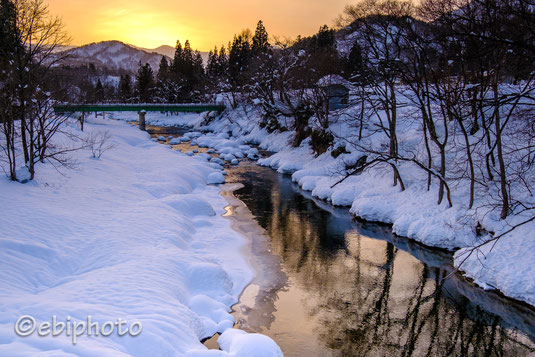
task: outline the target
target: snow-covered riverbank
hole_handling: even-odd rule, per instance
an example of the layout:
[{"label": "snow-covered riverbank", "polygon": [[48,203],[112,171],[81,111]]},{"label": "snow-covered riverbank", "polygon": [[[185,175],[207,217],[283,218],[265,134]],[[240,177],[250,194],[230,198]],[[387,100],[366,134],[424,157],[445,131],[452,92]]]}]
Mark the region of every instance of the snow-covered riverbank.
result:
[{"label": "snow-covered riverbank", "polygon": [[[208,177],[219,170],[201,158],[192,158],[151,141],[146,133],[121,122],[90,118],[83,135],[104,131],[109,132],[112,148],[104,153],[100,159],[92,159],[90,151],[83,150],[72,153],[77,169],[56,171],[50,164],[41,166],[34,181],[24,185],[0,178],[0,194],[3,203],[0,208],[0,356],[31,356],[36,355],[75,356],[252,356],[251,351],[263,356],[277,356],[281,352],[272,340],[262,335],[244,334],[231,328],[234,320],[228,312],[254,274],[242,249],[247,243],[246,238],[233,231],[230,221],[221,216],[227,203],[216,187],[207,185]],[[75,346],[67,331],[56,337],[38,335],[37,331],[28,337],[17,336],[14,329],[16,321],[24,315],[32,316],[38,323],[51,321],[54,315],[59,321],[85,322],[88,317],[102,325],[107,321],[124,320],[141,323],[143,330],[138,336],[118,336],[117,331],[109,337],[80,335]],[[223,351],[207,350],[199,341],[214,334],[226,331],[219,341]]]},{"label": "snow-covered riverbank", "polygon": [[[455,255],[455,264],[463,263],[461,270],[483,288],[498,289],[506,295],[535,305],[535,275],[531,266],[535,256],[534,222],[523,225],[494,244],[490,244],[475,252],[466,259],[465,250],[481,243],[487,236],[478,236],[476,230],[478,222],[485,228],[498,234],[507,231],[510,226],[519,223],[525,218],[521,215],[511,218],[506,222],[499,220],[499,213],[486,210],[470,210],[466,207],[467,187],[457,185],[452,193],[453,208],[448,207],[445,201],[441,206],[436,204],[436,185],[428,192],[422,179],[408,163],[399,166],[407,188],[404,192],[392,185],[392,176],[388,168],[378,168],[350,177],[333,187],[343,176],[346,166],[355,162],[362,155],[356,149],[335,158],[328,152],[315,158],[307,138],[299,148],[293,148],[289,143],[293,134],[289,131],[269,134],[259,127],[260,115],[253,109],[236,108],[207,126],[201,127],[200,121],[191,114],[179,116],[178,123],[188,123],[197,129],[209,130],[213,132],[198,137],[195,142],[207,147],[211,147],[247,157],[245,144],[254,143],[265,149],[277,153],[258,162],[262,165],[269,166],[283,173],[291,174],[294,181],[314,196],[336,205],[348,206],[353,214],[370,221],[378,221],[392,224],[396,234],[414,239],[427,245],[451,250],[461,248]],[[147,120],[156,125],[172,125],[178,122],[176,117],[153,114]],[[333,132],[344,132],[349,128],[333,126]],[[410,140],[413,128],[408,128],[404,133]],[[483,207],[486,202],[476,202]]]}]

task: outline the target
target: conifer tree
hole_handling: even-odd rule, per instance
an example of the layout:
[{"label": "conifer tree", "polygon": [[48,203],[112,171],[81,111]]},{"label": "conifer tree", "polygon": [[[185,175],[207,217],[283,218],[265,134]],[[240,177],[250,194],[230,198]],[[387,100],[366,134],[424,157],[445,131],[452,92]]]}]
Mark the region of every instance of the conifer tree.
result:
[{"label": "conifer tree", "polygon": [[100,102],[102,102],[104,99],[104,89],[102,83],[100,79],[99,78],[95,87],[95,99],[97,103]]},{"label": "conifer tree", "polygon": [[172,65],[172,71],[176,74],[180,73],[183,66],[183,51],[181,43],[178,39],[176,44],[174,57]]},{"label": "conifer tree", "polygon": [[206,68],[206,74],[214,79],[217,75],[218,59],[218,53],[217,46],[216,48],[215,46],[214,51],[210,50],[208,57]]},{"label": "conifer tree", "polygon": [[138,95],[140,102],[149,102],[152,97],[152,90],[154,86],[154,78],[153,71],[150,65],[147,63],[143,66],[140,61],[138,72],[136,78],[137,84],[137,88]]},{"label": "conifer tree", "polygon": [[158,72],[157,77],[158,82],[162,82],[168,79],[169,77],[169,64],[165,56],[162,56],[160,63]]},{"label": "conifer tree", "polygon": [[336,44],[334,34],[334,30],[329,28],[326,24],[320,27],[320,28],[317,34],[313,36],[313,40],[311,43],[311,52],[330,52],[336,49]]},{"label": "conifer tree", "polygon": [[246,30],[237,36],[235,36],[230,49],[229,58],[229,75],[233,81],[237,81],[241,74],[246,71],[246,70],[251,58],[251,49],[250,36]]},{"label": "conifer tree", "polygon": [[120,76],[119,86],[118,89],[119,93],[119,97],[121,101],[125,102],[129,101],[132,95],[132,85],[130,76],[127,74]]},{"label": "conifer tree", "polygon": [[256,31],[254,36],[252,40],[252,50],[253,54],[257,55],[263,53],[267,53],[270,47],[267,31],[262,21],[260,20],[257,25]]},{"label": "conifer tree", "polygon": [[361,72],[363,64],[362,54],[362,50],[360,45],[356,40],[351,49],[347,59],[347,68],[352,80],[354,79],[357,74]]},{"label": "conifer tree", "polygon": [[200,80],[204,75],[204,65],[202,57],[200,52],[199,51],[195,51],[195,53],[193,61],[193,75]]},{"label": "conifer tree", "polygon": [[193,72],[193,67],[194,55],[189,40],[186,40],[183,51],[183,74],[188,77],[192,77],[191,76]]},{"label": "conifer tree", "polygon": [[217,73],[219,77],[223,77],[227,75],[228,75],[228,57],[227,52],[225,46],[222,45],[219,52],[217,60],[218,64],[217,69],[218,67],[218,71]]},{"label": "conifer tree", "polygon": [[16,33],[16,22],[14,6],[12,2],[8,0],[1,0],[0,5],[0,67],[8,62],[11,55],[15,50],[17,44]]}]

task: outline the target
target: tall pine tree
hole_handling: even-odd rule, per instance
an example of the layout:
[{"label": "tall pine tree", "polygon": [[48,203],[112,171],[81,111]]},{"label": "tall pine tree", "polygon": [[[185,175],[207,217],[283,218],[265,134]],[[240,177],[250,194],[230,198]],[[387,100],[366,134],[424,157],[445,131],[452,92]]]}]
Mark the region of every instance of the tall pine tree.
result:
[{"label": "tall pine tree", "polygon": [[251,59],[251,52],[250,31],[245,31],[238,35],[234,37],[230,50],[229,57],[229,74],[232,81],[236,83],[241,81],[242,74],[246,71]]},{"label": "tall pine tree", "polygon": [[213,51],[211,50],[208,55],[208,58],[206,68],[206,74],[214,79],[217,75],[218,57],[218,51],[216,46]]},{"label": "tall pine tree", "polygon": [[258,55],[263,53],[267,53],[270,49],[269,38],[267,31],[262,21],[260,20],[257,25],[255,33],[252,40],[252,47],[251,49],[254,55]]},{"label": "tall pine tree", "polygon": [[165,56],[162,56],[160,63],[158,72],[157,77],[158,82],[162,82],[167,80],[169,77],[169,64]]},{"label": "tall pine tree", "polygon": [[126,102],[130,101],[130,100],[132,96],[132,88],[131,77],[127,74],[120,76],[119,86],[118,87],[119,97],[121,101]]},{"label": "tall pine tree", "polygon": [[218,71],[217,73],[220,78],[225,78],[228,74],[229,61],[227,53],[225,46],[222,45],[219,52],[217,60],[218,66],[217,65]]},{"label": "tall pine tree", "polygon": [[175,52],[172,65],[172,71],[176,74],[180,73],[183,66],[183,51],[181,43],[178,39],[177,42],[175,49]]},{"label": "tall pine tree", "polygon": [[193,61],[193,75],[199,80],[201,80],[204,75],[204,65],[201,53],[199,51],[195,51],[195,53]]},{"label": "tall pine tree", "polygon": [[16,35],[17,31],[16,24],[16,18],[14,4],[9,0],[1,0],[0,3],[0,65],[2,67],[8,63],[10,58],[13,54],[18,43]]},{"label": "tall pine tree", "polygon": [[191,78],[193,74],[193,68],[194,54],[190,44],[189,40],[186,40],[183,51],[183,74],[187,77]]},{"label": "tall pine tree", "polygon": [[98,103],[102,102],[104,99],[104,89],[102,83],[100,79],[99,78],[95,87],[95,101]]},{"label": "tall pine tree", "polygon": [[153,71],[150,65],[147,62],[144,66],[139,61],[139,67],[138,72],[136,77],[137,87],[137,92],[140,102],[150,102],[152,98],[152,90],[154,86],[154,78]]}]

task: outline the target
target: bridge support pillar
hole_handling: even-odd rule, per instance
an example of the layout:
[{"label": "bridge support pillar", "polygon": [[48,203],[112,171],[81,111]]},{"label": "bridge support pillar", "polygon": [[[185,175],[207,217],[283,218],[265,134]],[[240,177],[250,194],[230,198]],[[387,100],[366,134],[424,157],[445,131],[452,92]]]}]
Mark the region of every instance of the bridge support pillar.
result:
[{"label": "bridge support pillar", "polygon": [[146,111],[144,110],[138,112],[139,116],[139,129],[143,131],[145,131],[146,130],[145,125],[145,117]]}]

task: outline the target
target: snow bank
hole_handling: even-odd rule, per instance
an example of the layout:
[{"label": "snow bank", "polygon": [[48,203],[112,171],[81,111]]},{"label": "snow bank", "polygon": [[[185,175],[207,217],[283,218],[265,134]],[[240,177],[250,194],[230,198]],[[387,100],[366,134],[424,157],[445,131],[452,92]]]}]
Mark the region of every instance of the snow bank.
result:
[{"label": "snow bank", "polygon": [[[59,172],[49,165],[39,165],[35,181],[24,185],[0,178],[0,194],[4,203],[0,208],[0,307],[0,356],[54,355],[62,356],[251,356],[252,346],[256,346],[255,355],[280,356],[280,349],[268,337],[230,332],[225,335],[223,351],[210,351],[198,341],[233,327],[233,318],[228,312],[254,274],[241,250],[247,240],[232,230],[230,221],[221,216],[227,203],[219,194],[216,186],[206,186],[207,182],[220,181],[220,170],[212,168],[208,162],[192,158],[149,140],[148,134],[122,123],[88,118],[86,133],[102,130],[110,131],[113,147],[98,160],[91,159],[88,151],[76,151],[73,158],[78,162],[77,169]],[[60,321],[83,322],[90,314],[93,321],[102,324],[119,319],[141,323],[143,330],[138,336],[78,336],[76,346],[68,335],[40,337],[35,333],[28,337],[18,337],[14,331],[14,323],[23,315],[31,315],[38,323],[50,321],[54,315]]]},{"label": "snow bank", "polygon": [[475,242],[475,237],[469,225],[464,224],[467,219],[466,211],[456,207],[448,208],[445,202],[439,206],[436,202],[436,193],[422,190],[420,185],[408,185],[406,190],[402,192],[399,187],[393,186],[393,180],[388,171],[366,171],[359,175],[350,177],[340,183],[341,173],[346,162],[351,162],[351,155],[347,154],[335,159],[328,154],[315,158],[308,148],[301,147],[296,149],[288,148],[267,158],[259,160],[259,164],[271,167],[282,173],[293,173],[292,178],[304,190],[311,191],[313,196],[339,206],[351,206],[350,211],[357,216],[367,220],[393,224],[393,230],[396,234],[417,240],[427,245],[450,249],[469,246]]},{"label": "snow bank", "polygon": [[[148,125],[168,127],[171,126],[198,126],[205,120],[202,116],[196,113],[174,113],[176,114],[153,112],[148,112],[146,115],[146,124]],[[138,117],[135,113],[127,112],[115,112],[110,114],[114,119],[130,122],[137,121]]]},{"label": "snow bank", "polygon": [[[303,189],[311,192],[313,196],[339,206],[347,206],[353,214],[370,221],[391,223],[396,234],[414,239],[427,245],[452,250],[477,246],[486,238],[477,236],[476,227],[479,223],[489,231],[500,232],[500,219],[492,213],[488,215],[485,210],[469,210],[466,206],[469,185],[456,185],[452,190],[453,207],[449,207],[445,198],[441,205],[437,204],[438,184],[434,183],[428,192],[425,177],[412,163],[400,163],[399,168],[407,190],[401,192],[399,185],[394,187],[391,169],[386,164],[339,181],[346,176],[348,166],[354,165],[364,153],[351,146],[351,129],[344,121],[331,125],[331,131],[337,134],[338,144],[345,145],[349,153],[334,157],[328,152],[318,157],[314,156],[309,144],[309,140],[305,140],[300,147],[295,148],[290,145],[294,132],[268,133],[259,126],[261,116],[258,109],[240,107],[234,110],[225,112],[225,116],[204,127],[196,126],[196,129],[213,131],[196,139],[204,147],[215,147],[219,151],[224,147],[238,148],[243,144],[257,144],[263,149],[274,152],[270,157],[260,159],[258,163],[286,174],[292,174],[292,178]],[[508,238],[499,244],[491,251],[486,248],[471,256],[461,268],[470,278],[483,287],[495,287],[507,295],[535,305],[535,275],[529,270],[535,258],[535,249],[531,249],[534,240],[525,238],[531,236],[535,226],[533,222],[509,234]],[[409,149],[421,144],[418,139],[418,126],[406,120],[407,126],[399,128],[400,141]],[[462,263],[460,250],[455,256],[455,265]],[[475,207],[488,205],[488,202],[476,202]],[[372,138],[369,145],[380,145]],[[480,257],[488,253],[482,265]],[[412,115],[408,107],[406,115]],[[287,128],[289,123],[283,123]]]},{"label": "snow bank", "polygon": [[533,225],[524,225],[496,242],[496,244],[490,243],[485,245],[479,250],[474,251],[470,254],[469,249],[461,249],[455,253],[455,262],[457,266],[462,263],[461,269],[480,286],[486,289],[498,289],[507,296],[525,301],[535,306],[535,284],[533,263],[535,262],[535,242],[533,238]]}]

